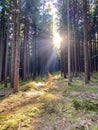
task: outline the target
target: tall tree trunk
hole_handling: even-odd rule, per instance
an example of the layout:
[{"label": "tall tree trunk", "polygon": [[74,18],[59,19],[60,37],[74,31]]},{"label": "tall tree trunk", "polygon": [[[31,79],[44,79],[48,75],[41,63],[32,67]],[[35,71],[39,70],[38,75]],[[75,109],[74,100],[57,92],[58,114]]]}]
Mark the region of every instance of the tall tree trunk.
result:
[{"label": "tall tree trunk", "polygon": [[[12,61],[12,66],[11,69],[13,67],[12,71],[13,70],[11,75],[13,76],[11,76],[12,80],[11,78],[12,83],[11,86],[13,89],[13,90],[15,93],[18,92],[19,88],[19,63],[20,59],[18,58],[20,58],[19,54],[21,53],[19,53],[20,49],[19,51],[20,45],[20,39],[19,41],[20,37],[20,0],[18,1],[19,0],[15,0],[14,3],[14,32],[13,37],[13,41],[12,45],[13,43],[12,50],[12,59],[13,63]],[[14,58],[16,59],[13,59]]]},{"label": "tall tree trunk", "polygon": [[88,27],[87,20],[87,0],[83,0],[83,12],[84,26],[84,59],[85,73],[85,83],[87,84],[89,81],[89,72],[88,67],[89,69],[88,60],[88,41],[87,36],[88,30],[87,32],[88,28],[87,25]]},{"label": "tall tree trunk", "polygon": [[36,28],[35,26],[35,30],[34,41],[34,51],[33,49],[34,53],[34,57],[33,70],[33,79],[37,78],[36,77]]},{"label": "tall tree trunk", "polygon": [[24,52],[23,65],[23,80],[26,80],[27,78],[27,44],[28,40],[27,37],[28,33],[27,32],[28,28],[27,23],[28,25],[27,21],[27,17],[25,21],[24,34]]},{"label": "tall tree trunk", "polygon": [[69,11],[69,0],[67,0],[67,18],[68,32],[68,77],[69,83],[72,81],[71,76],[71,54],[70,41],[70,24]]},{"label": "tall tree trunk", "polygon": [[77,15],[78,17],[77,12],[77,0],[73,1],[75,2],[74,7],[74,12],[73,19],[74,17],[73,21],[74,19],[73,23],[74,21],[74,27],[73,25],[74,29],[73,27],[74,31],[74,66],[75,72],[75,76],[77,76],[77,40],[76,36],[78,35],[77,32],[77,26],[76,26],[78,22],[77,21]]},{"label": "tall tree trunk", "polygon": [[75,69],[75,76],[77,76],[77,45],[76,36],[74,36],[74,57]]},{"label": "tall tree trunk", "polygon": [[5,56],[6,54],[5,59],[5,68],[4,81],[5,87],[7,87],[7,71],[8,59],[8,48],[9,36],[9,15],[8,17],[8,22],[7,26],[8,24],[7,31],[7,35],[6,48],[6,52]]},{"label": "tall tree trunk", "polygon": [[3,72],[4,68],[3,67],[3,63],[5,65],[3,61],[5,61],[4,58],[5,60],[4,54],[5,40],[4,38],[5,34],[5,23],[4,16],[5,14],[3,12],[2,20],[1,31],[2,29],[1,38],[1,43],[0,44],[1,44],[0,48],[1,46],[0,57],[0,65],[1,63],[0,68],[0,81],[2,81],[4,77],[3,76]]},{"label": "tall tree trunk", "polygon": [[27,80],[28,76],[28,66],[29,68],[28,63],[29,58],[28,55],[28,50],[29,46],[28,41],[29,29],[29,25],[28,12],[29,10],[28,1],[26,1],[26,6],[25,19],[24,32],[24,51],[23,64],[23,79],[26,80]]},{"label": "tall tree trunk", "polygon": [[0,83],[2,80],[2,57],[3,59],[2,54],[2,43],[3,45],[2,39],[3,37],[1,35],[0,44]]}]

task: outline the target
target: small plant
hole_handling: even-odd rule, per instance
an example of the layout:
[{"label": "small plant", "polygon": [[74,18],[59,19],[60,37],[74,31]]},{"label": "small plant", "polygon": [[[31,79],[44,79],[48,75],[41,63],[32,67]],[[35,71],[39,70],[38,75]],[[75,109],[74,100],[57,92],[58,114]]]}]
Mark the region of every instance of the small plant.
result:
[{"label": "small plant", "polygon": [[84,102],[86,110],[87,110],[90,111],[88,110],[93,111],[98,111],[98,105],[93,102],[89,100],[85,101]]},{"label": "small plant", "polygon": [[84,109],[88,111],[98,111],[98,107],[97,104],[96,104],[93,102],[89,100],[86,100],[84,101],[80,99],[75,99],[77,98],[73,99],[73,103],[75,108],[77,109],[75,110],[80,110]]},{"label": "small plant", "polygon": [[79,99],[73,99],[73,102],[74,106],[76,109],[77,110],[81,109],[83,106],[83,101]]}]

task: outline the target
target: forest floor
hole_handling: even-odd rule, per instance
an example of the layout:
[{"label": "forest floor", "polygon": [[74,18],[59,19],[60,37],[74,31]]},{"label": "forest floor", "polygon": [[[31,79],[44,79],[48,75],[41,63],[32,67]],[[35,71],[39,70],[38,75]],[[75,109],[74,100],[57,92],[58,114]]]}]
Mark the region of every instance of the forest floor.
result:
[{"label": "forest floor", "polygon": [[[37,79],[36,81],[21,82],[20,89],[19,93],[15,94],[10,94],[10,95],[7,93],[6,97],[1,97],[0,100],[0,130],[98,130],[98,77],[94,77],[94,74],[89,84],[85,85],[83,81],[83,76],[77,77],[78,78],[73,78],[73,82],[69,86],[67,79],[62,78],[60,75],[49,75],[48,78]],[[7,90],[4,91],[7,92]]]}]

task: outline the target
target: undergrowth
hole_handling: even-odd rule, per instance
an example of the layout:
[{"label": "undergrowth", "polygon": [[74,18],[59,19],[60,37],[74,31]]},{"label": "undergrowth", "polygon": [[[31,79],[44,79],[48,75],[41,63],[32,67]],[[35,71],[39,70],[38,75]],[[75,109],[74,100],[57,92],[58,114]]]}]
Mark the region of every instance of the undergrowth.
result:
[{"label": "undergrowth", "polygon": [[[97,89],[96,84],[94,84],[95,86],[92,85],[92,81],[90,85],[85,85],[83,81],[81,79],[77,78],[73,78],[71,85],[67,84],[68,80],[61,77],[57,75],[52,76],[52,75],[48,76],[46,75],[45,77],[41,78],[42,77],[37,77],[35,81],[31,81],[24,82],[20,81],[20,92],[16,94],[13,94],[13,93],[6,98],[2,100],[1,101],[0,106],[1,104],[0,111],[0,130],[30,130],[34,128],[31,128],[35,125],[34,130],[42,130],[45,128],[49,130],[51,129],[56,130],[76,130],[78,126],[79,130],[86,130],[86,129],[85,125],[81,126],[81,124],[77,126],[75,126],[76,121],[80,120],[81,123],[81,113],[86,119],[90,112],[90,118],[94,117],[92,118],[96,119],[96,113],[98,113],[98,105],[96,100],[93,101],[89,98],[88,100],[84,97],[79,94],[85,94],[87,91],[87,94],[95,93],[95,98],[98,91],[98,87]],[[90,127],[89,125],[87,129],[91,128],[91,130],[98,130],[98,128],[96,124],[95,126],[96,121],[93,121]],[[33,125],[33,121],[37,122],[36,125],[34,123]],[[76,97],[80,95],[80,98]],[[72,94],[76,94],[77,95],[72,95]],[[37,124],[38,127],[36,127]],[[70,124],[70,129],[69,127]]]},{"label": "undergrowth", "polygon": [[74,106],[76,109],[77,110],[81,110],[85,109],[87,111],[94,111],[98,112],[98,104],[95,103],[90,100],[83,100],[75,98],[71,101],[73,102]]}]

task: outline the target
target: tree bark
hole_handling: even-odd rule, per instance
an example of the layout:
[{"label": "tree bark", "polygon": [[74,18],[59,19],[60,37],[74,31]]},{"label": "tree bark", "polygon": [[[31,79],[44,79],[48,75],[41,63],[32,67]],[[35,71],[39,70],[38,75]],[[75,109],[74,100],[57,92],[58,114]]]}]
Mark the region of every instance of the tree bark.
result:
[{"label": "tree bark", "polygon": [[7,35],[6,48],[6,52],[5,56],[6,54],[5,59],[5,68],[4,81],[5,87],[7,87],[7,71],[8,59],[8,47],[9,35],[9,15],[8,17],[8,22],[7,26],[8,24],[7,31]]},{"label": "tree bark", "polygon": [[87,0],[83,0],[83,12],[84,26],[84,61],[85,75],[85,82],[86,84],[89,83],[89,71],[88,67],[89,69],[88,58],[88,35],[87,37],[88,30],[87,32],[88,28],[87,25],[88,27],[87,20]]},{"label": "tree bark", "polygon": [[2,36],[1,35],[0,44],[0,83],[2,80],[2,44],[3,44],[2,40]]},{"label": "tree bark", "polygon": [[70,24],[69,11],[69,0],[67,0],[67,19],[68,33],[68,77],[69,83],[72,81],[71,76],[71,54],[70,41]]},{"label": "tree bark", "polygon": [[14,93],[18,92],[19,88],[19,69],[20,55],[19,57],[20,53],[19,54],[20,50],[20,0],[19,1],[17,0],[15,1],[14,2],[14,32],[13,37],[13,41],[12,45],[13,43],[12,50],[12,68],[11,66],[12,70],[13,70],[11,76],[12,74],[11,79],[12,77],[11,81],[12,81],[11,87],[13,88],[13,92],[16,92]]}]

